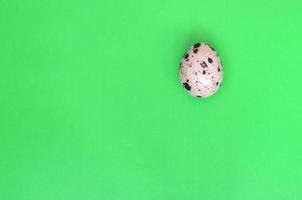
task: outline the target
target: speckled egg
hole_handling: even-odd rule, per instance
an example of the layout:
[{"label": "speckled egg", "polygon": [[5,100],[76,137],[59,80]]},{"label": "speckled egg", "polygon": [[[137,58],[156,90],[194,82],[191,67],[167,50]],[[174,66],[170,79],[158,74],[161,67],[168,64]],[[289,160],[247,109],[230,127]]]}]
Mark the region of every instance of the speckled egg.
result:
[{"label": "speckled egg", "polygon": [[179,72],[180,78],[181,83],[188,92],[192,96],[200,98],[204,98],[212,95],[217,92],[222,82],[223,78],[223,71],[222,64],[218,55],[214,48],[207,44],[203,43],[196,43],[188,49],[181,61],[180,66]]}]

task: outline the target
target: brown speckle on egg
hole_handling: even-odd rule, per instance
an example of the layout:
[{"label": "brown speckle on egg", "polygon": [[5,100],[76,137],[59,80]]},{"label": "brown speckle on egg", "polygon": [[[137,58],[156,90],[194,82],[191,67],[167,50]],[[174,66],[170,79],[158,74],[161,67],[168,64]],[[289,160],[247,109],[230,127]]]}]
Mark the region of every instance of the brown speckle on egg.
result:
[{"label": "brown speckle on egg", "polygon": [[206,68],[207,66],[207,65],[204,61],[201,63],[200,64],[202,68]]},{"label": "brown speckle on egg", "polygon": [[195,48],[197,48],[201,46],[201,43],[197,43],[192,46]]}]

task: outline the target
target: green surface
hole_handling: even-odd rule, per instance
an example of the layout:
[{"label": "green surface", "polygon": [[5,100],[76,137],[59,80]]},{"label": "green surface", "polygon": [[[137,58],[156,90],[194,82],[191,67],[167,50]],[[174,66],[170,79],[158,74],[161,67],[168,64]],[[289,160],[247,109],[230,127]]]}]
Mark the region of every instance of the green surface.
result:
[{"label": "green surface", "polygon": [[[0,0],[0,200],[215,200],[302,200],[302,109],[301,58],[302,30],[301,1],[295,0],[282,1],[196,0],[181,1],[165,0],[144,1],[98,0]],[[208,42],[218,50],[224,65],[224,82],[218,93],[207,99],[192,98],[181,88],[178,78],[179,61],[187,48],[197,41]]]}]

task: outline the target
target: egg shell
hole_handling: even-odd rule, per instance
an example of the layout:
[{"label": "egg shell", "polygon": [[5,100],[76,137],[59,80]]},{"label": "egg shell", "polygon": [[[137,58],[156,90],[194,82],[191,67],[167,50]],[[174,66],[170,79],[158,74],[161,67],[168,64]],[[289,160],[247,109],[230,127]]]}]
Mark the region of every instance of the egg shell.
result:
[{"label": "egg shell", "polygon": [[180,80],[182,85],[187,91],[191,95],[195,97],[202,98],[208,97],[214,94],[219,89],[223,79],[223,70],[221,62],[219,57],[217,53],[214,48],[209,45],[205,43],[196,43],[190,47],[184,55],[181,61],[180,66],[179,72]]}]

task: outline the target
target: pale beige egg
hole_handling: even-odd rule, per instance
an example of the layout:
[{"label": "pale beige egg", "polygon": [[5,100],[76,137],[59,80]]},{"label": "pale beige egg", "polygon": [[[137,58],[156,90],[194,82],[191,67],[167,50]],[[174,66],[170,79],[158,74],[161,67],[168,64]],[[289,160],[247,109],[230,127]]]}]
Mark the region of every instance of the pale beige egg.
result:
[{"label": "pale beige egg", "polygon": [[196,43],[188,49],[181,61],[180,66],[179,72],[181,84],[182,84],[189,94],[195,97],[204,98],[212,95],[218,91],[222,82],[223,78],[223,70],[221,62],[219,57],[216,51],[210,45],[203,43]]}]

